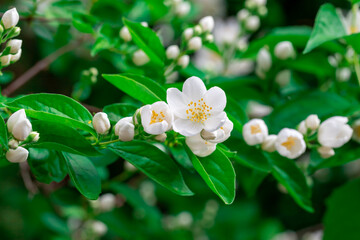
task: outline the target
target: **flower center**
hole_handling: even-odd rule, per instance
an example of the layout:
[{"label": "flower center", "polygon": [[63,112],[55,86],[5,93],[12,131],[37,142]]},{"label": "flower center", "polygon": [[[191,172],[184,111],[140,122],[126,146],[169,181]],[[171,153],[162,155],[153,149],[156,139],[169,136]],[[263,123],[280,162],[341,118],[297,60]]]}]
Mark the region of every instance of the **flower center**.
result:
[{"label": "flower center", "polygon": [[359,32],[358,31],[358,30],[356,26],[350,26],[350,32],[351,34]]},{"label": "flower center", "polygon": [[254,134],[261,133],[261,129],[259,125],[260,124],[255,124],[257,125],[252,125],[250,126],[251,134]]},{"label": "flower center", "polygon": [[295,144],[295,142],[296,138],[291,136],[289,137],[288,137],[286,141],[280,144],[283,146],[288,150],[290,151],[291,149]]},{"label": "flower center", "polygon": [[153,110],[152,109],[152,114],[151,118],[150,125],[155,123],[162,122],[165,118],[165,116],[161,110],[159,114],[158,114]]},{"label": "flower center", "polygon": [[191,101],[188,105],[189,108],[186,110],[187,118],[194,122],[203,123],[204,123],[211,114],[209,113],[212,108],[213,107],[209,107],[203,100],[203,98],[202,98],[196,102]]}]

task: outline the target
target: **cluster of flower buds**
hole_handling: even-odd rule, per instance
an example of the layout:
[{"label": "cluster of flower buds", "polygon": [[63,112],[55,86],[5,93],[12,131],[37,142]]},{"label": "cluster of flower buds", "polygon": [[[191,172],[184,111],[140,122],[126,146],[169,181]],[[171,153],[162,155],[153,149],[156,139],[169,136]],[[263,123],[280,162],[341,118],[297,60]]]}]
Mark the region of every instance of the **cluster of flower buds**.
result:
[{"label": "cluster of flower buds", "polygon": [[340,82],[346,82],[350,80],[352,73],[350,66],[354,64],[354,54],[356,54],[352,48],[349,48],[346,53],[345,57],[338,53],[334,55],[329,56],[328,60],[330,65],[336,68],[335,77],[336,80]]},{"label": "cluster of flower buds", "polygon": [[[258,53],[256,59],[256,67],[255,72],[260,79],[264,79],[266,78],[266,74],[270,69],[273,63],[273,59],[268,46],[264,46],[266,47],[261,48]],[[274,53],[275,58],[281,61],[289,60],[290,59],[294,59],[296,56],[296,52],[294,48],[292,43],[289,41],[283,41],[281,42],[280,42],[275,45],[273,55]],[[289,79],[288,77],[287,80],[283,80],[283,78],[289,76],[287,75],[281,75],[280,74],[279,79],[281,78],[279,85],[287,85],[283,83],[286,83]],[[290,72],[283,72],[283,74],[287,74]]]},{"label": "cluster of flower buds", "polygon": [[16,163],[25,162],[27,159],[29,154],[28,150],[20,146],[27,143],[39,141],[39,132],[32,132],[32,126],[29,120],[27,119],[26,114],[24,108],[11,115],[7,122],[7,126],[8,130],[12,137],[8,143],[9,149],[6,154],[6,158],[9,162]]},{"label": "cluster of flower buds", "polygon": [[244,125],[243,130],[243,136],[246,143],[251,146],[261,144],[261,148],[265,151],[271,152],[276,151],[281,155],[290,159],[294,159],[305,153],[307,145],[311,148],[315,146],[322,158],[329,158],[335,154],[334,149],[342,146],[350,140],[353,134],[353,129],[347,124],[348,120],[346,117],[335,116],[328,119],[321,123],[321,122],[317,115],[313,114],[310,115],[298,125],[297,130],[286,128],[282,129],[277,135],[269,135],[267,126],[263,120],[259,119],[253,119]]},{"label": "cluster of flower buds", "polygon": [[0,24],[0,35],[1,43],[7,42],[6,46],[0,54],[0,70],[5,67],[11,64],[16,62],[20,59],[21,55],[21,50],[22,40],[12,39],[20,34],[20,28],[16,26],[19,20],[19,15],[16,9],[14,8],[5,12],[2,17]]},{"label": "cluster of flower buds", "polygon": [[[169,88],[167,91],[167,103],[163,101],[156,102],[142,107],[136,111],[133,117],[126,117],[119,120],[114,127],[114,133],[122,141],[132,141],[136,135],[140,137],[142,132],[148,135],[145,139],[152,139],[163,143],[167,137],[166,132],[172,130],[186,137],[186,143],[195,155],[203,157],[210,155],[216,148],[216,144],[223,142],[228,139],[233,128],[233,124],[228,118],[224,110],[226,103],[226,96],[223,90],[217,87],[207,90],[202,80],[196,77],[191,77],[184,82],[182,92],[175,88]],[[93,125],[96,132],[103,135],[109,133],[111,125],[106,113],[100,112],[93,117]]]},{"label": "cluster of flower buds", "polygon": [[244,29],[248,32],[254,32],[258,30],[260,26],[260,17],[267,15],[267,13],[266,0],[247,0],[245,3],[245,8],[240,10],[237,14],[237,17],[242,27],[242,29]]},{"label": "cluster of flower buds", "polygon": [[188,15],[191,9],[191,5],[189,1],[179,0],[168,0],[164,2],[165,4],[166,5],[171,8],[170,11],[174,14],[179,17],[184,17]]}]

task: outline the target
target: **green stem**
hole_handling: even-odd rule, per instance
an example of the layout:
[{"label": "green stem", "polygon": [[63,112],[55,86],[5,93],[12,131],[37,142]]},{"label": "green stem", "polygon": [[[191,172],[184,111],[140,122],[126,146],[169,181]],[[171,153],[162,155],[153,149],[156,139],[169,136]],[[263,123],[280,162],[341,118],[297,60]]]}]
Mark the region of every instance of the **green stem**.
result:
[{"label": "green stem", "polygon": [[98,146],[107,145],[113,143],[118,142],[121,140],[119,139],[117,139],[115,140],[105,142],[95,143],[91,144],[93,145],[100,145]]}]

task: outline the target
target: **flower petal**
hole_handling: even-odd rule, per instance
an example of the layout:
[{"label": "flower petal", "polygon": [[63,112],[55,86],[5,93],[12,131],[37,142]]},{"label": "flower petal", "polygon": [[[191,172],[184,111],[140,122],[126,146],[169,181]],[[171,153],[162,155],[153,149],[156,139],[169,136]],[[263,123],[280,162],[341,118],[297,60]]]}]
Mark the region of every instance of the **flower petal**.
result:
[{"label": "flower petal", "polygon": [[212,87],[212,88],[208,90],[204,96],[204,101],[208,106],[212,107],[212,112],[222,112],[224,109],[226,105],[226,101],[227,102],[225,93],[221,88],[217,87]]},{"label": "flower petal", "polygon": [[177,118],[174,122],[173,127],[174,131],[179,133],[185,136],[193,136],[199,133],[202,129],[202,124],[200,123],[193,122],[187,119],[185,119]]},{"label": "flower petal", "polygon": [[222,126],[223,126],[227,118],[227,116],[225,112],[221,112],[221,113],[214,115],[213,115],[206,120],[204,124],[204,129],[207,131],[212,132],[218,129]]},{"label": "flower petal", "polygon": [[194,101],[196,101],[202,98],[206,92],[206,88],[205,85],[201,79],[197,77],[190,77],[184,82],[182,92],[190,99]]},{"label": "flower petal", "polygon": [[161,134],[167,131],[168,129],[168,123],[165,121],[161,121],[163,122],[159,122],[147,125],[144,125],[144,131],[150,134],[156,135]]},{"label": "flower petal", "polygon": [[189,101],[187,97],[181,92],[178,89],[174,88],[169,88],[167,91],[167,101],[173,113],[178,117],[182,118],[186,118],[187,117],[186,113],[187,105]]}]

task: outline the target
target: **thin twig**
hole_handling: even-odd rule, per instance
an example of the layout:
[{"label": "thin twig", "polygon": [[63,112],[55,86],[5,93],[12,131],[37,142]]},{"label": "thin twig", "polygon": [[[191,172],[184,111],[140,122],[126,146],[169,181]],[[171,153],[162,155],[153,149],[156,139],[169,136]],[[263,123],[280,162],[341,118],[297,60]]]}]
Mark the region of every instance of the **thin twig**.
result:
[{"label": "thin twig", "polygon": [[23,180],[25,186],[28,191],[29,191],[30,197],[34,196],[37,192],[38,194],[38,188],[34,182],[33,181],[30,174],[30,168],[27,162],[23,162],[19,164],[20,166],[20,170],[21,176]]},{"label": "thin twig", "polygon": [[25,73],[15,80],[8,86],[2,91],[2,95],[5,96],[9,96],[11,95],[17,90],[24,85],[35,76],[40,72],[45,69],[53,62],[57,59],[64,54],[73,50],[77,48],[83,41],[84,40],[80,40],[74,43],[71,43],[62,47],[43,59],[38,62],[32,67],[28,70]]}]

